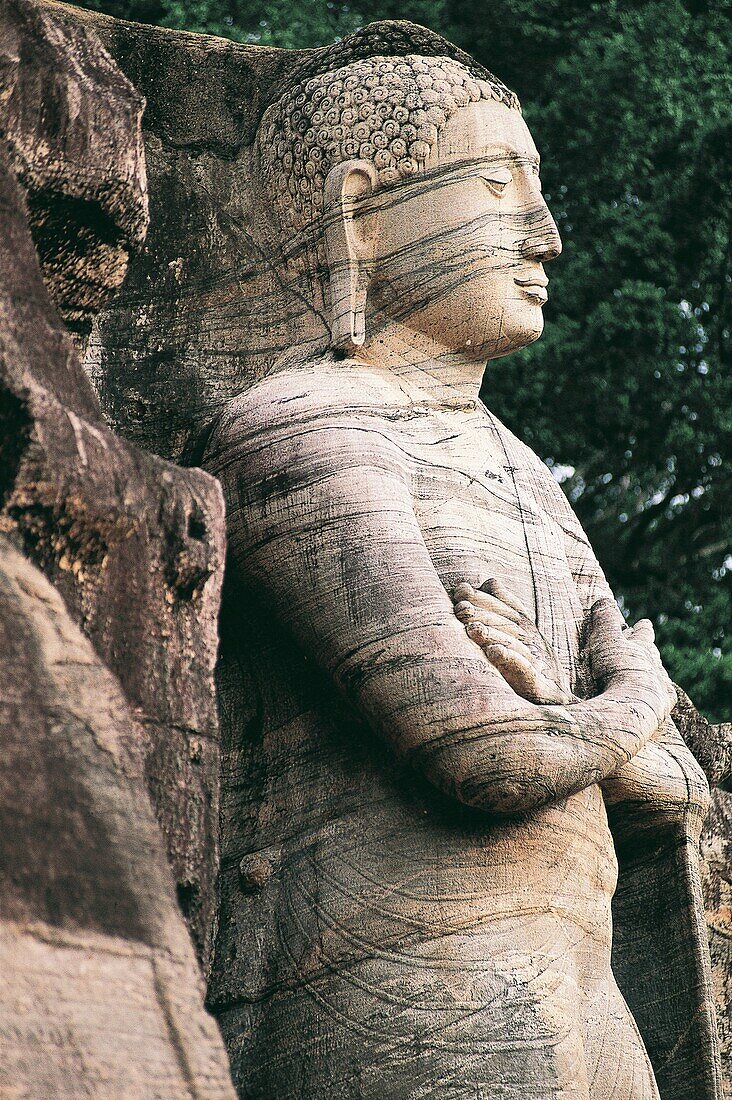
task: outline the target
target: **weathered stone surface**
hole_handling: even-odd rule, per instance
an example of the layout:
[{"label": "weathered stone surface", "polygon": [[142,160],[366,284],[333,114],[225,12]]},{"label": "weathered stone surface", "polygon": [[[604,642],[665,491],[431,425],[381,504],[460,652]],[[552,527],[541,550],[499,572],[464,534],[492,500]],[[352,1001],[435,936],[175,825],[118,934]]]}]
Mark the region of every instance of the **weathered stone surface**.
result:
[{"label": "weathered stone surface", "polygon": [[[0,237],[0,378],[3,424],[2,530],[11,534],[54,584],[101,657],[118,676],[139,718],[149,785],[166,838],[180,897],[202,958],[206,961],[213,918],[217,847],[218,729],[212,679],[217,643],[216,621],[223,564],[224,523],[220,490],[213,479],[199,471],[179,469],[115,436],[104,423],[95,395],[49,296],[42,273],[63,307],[78,290],[78,305],[85,314],[115,289],[119,273],[98,264],[96,245],[107,237],[108,224],[114,224],[124,262],[146,227],[147,198],[140,126],[142,100],[87,29],[67,28],[25,0],[3,6],[2,73],[11,108],[3,119],[13,160],[0,156],[0,199],[3,227]],[[68,213],[67,231],[90,228],[88,258],[104,294],[92,296],[73,256],[56,247],[37,220],[27,220],[26,212],[38,196]],[[39,267],[35,251],[39,236],[51,259]],[[39,96],[52,97],[56,111],[41,110]],[[27,201],[10,167],[13,163],[28,190]],[[101,227],[88,210],[102,211],[108,223]]]},{"label": "weathered stone surface", "polygon": [[0,866],[0,1093],[40,1100],[153,1096],[175,1100],[186,1096],[216,1100],[232,1095],[226,1057],[214,1022],[203,1009],[203,983],[190,940],[177,907],[162,837],[145,791],[139,731],[118,684],[71,619],[58,593],[29,561],[0,536],[0,731],[4,763],[0,779],[0,832],[3,838]]},{"label": "weathered stone surface", "polygon": [[713,726],[698,712],[686,693],[676,684],[677,701],[674,711],[674,720],[683,734],[685,740],[702,766],[711,785],[716,786],[727,792],[732,791],[732,721]]},{"label": "weathered stone surface", "polygon": [[721,784],[721,789],[713,789],[711,807],[702,832],[700,849],[703,892],[712,963],[713,992],[719,1028],[723,1083],[726,1096],[732,1096],[732,782],[730,778],[730,761],[732,757],[732,722],[711,727],[698,712],[683,690],[677,687],[678,701],[673,716],[686,741],[704,768],[710,783]]},{"label": "weathered stone surface", "polygon": [[709,932],[713,977],[713,992],[718,1015],[723,1067],[723,1077],[728,1093],[732,1094],[732,994],[732,797],[721,793],[714,800],[702,837],[702,875],[707,923]]},{"label": "weathered stone surface", "polygon": [[48,292],[79,328],[119,284],[131,248],[144,234],[147,200],[139,122],[143,102],[90,32],[67,30],[27,0],[13,0],[0,10],[3,142],[0,153],[0,728],[4,764],[0,786],[0,951],[4,981],[0,997],[0,1093],[36,1097],[232,1097],[227,1058],[217,1028],[203,1007],[203,979],[178,903],[183,907],[202,960],[206,961],[212,924],[217,853],[218,748],[212,682],[223,543],[222,497],[214,480],[198,471],[178,469],[114,436],[103,421],[96,398]]},{"label": "weathered stone surface", "polygon": [[107,302],[124,278],[129,250],[141,244],[147,228],[147,195],[140,125],[144,101],[85,26],[64,27],[42,8],[25,0],[6,0],[0,13],[0,85],[2,100],[2,131],[8,142],[12,165],[27,193],[28,211],[46,284],[65,319],[82,331],[90,325],[92,315]]},{"label": "weathered stone surface", "polygon": [[281,301],[271,288],[268,273],[251,233],[250,147],[268,90],[293,63],[290,51],[244,46],[214,38],[138,26],[54,3],[48,7],[69,26],[92,27],[145,99],[144,134],[150,201],[150,229],[143,254],[134,259],[123,290],[101,317],[92,334],[85,362],[109,423],[126,438],[173,461],[197,459],[199,437],[239,390],[263,373],[282,345]]}]

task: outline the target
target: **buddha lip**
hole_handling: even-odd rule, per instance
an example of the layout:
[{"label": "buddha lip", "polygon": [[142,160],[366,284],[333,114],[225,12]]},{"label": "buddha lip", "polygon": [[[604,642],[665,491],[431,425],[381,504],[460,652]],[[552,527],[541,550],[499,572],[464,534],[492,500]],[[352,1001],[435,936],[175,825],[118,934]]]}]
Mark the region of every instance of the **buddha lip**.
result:
[{"label": "buddha lip", "polygon": [[514,278],[514,282],[521,287],[536,287],[545,288],[548,284],[548,278],[544,275],[535,275],[537,276],[517,277]]},{"label": "buddha lip", "polygon": [[514,280],[515,284],[522,290],[526,297],[538,304],[542,305],[546,303],[548,299],[546,288],[548,284],[548,279],[544,276],[522,279],[516,278]]}]

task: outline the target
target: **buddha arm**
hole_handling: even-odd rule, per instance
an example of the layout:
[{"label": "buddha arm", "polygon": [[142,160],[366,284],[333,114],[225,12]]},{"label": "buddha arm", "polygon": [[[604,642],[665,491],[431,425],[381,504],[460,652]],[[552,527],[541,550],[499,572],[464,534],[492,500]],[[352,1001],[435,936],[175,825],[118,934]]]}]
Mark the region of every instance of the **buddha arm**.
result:
[{"label": "buddha arm", "polygon": [[[622,822],[616,812],[613,816],[614,833],[632,830],[642,813],[651,813],[675,820],[690,813],[703,818],[708,805],[708,788],[697,762],[679,733],[679,705],[668,719],[636,756],[604,779],[601,784],[607,806],[619,807],[625,802],[633,807],[633,820]],[[583,606],[587,611],[595,600],[611,596],[610,588],[584,531],[560,489],[557,485],[554,491],[556,500],[557,520],[566,531],[565,553]],[[719,774],[704,760],[707,778],[712,782],[717,781]],[[679,702],[686,698],[681,692]]]},{"label": "buddha arm", "polygon": [[330,675],[353,704],[396,749],[441,789],[466,803],[497,813],[515,813],[560,799],[597,782],[634,756],[669,714],[668,693],[644,664],[614,673],[598,697],[570,705],[533,705],[514,693],[464,631],[432,563],[415,516],[404,457],[390,440],[368,426],[312,420],[307,428],[282,427],[282,418],[275,427],[263,424],[247,431],[235,418],[226,436],[217,437],[208,467],[222,479],[229,506],[230,544],[237,570],[264,595],[276,616]]}]

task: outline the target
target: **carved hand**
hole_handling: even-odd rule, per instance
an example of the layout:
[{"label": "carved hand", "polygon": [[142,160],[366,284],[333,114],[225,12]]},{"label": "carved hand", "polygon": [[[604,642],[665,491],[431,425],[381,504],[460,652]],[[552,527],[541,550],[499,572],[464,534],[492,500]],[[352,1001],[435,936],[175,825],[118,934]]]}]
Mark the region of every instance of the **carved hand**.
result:
[{"label": "carved hand", "polygon": [[465,625],[467,634],[483,651],[488,659],[517,694],[534,703],[565,704],[576,701],[566,675],[553,651],[531,619],[526,609],[516,597],[497,580],[489,578],[477,591],[465,582],[460,584],[454,589],[453,597],[455,614]]},{"label": "carved hand", "polygon": [[[533,703],[566,704],[578,701],[555,654],[519,600],[497,580],[489,579],[477,591],[466,583],[459,584],[453,594],[455,615],[465,624],[468,635],[483,651],[489,660],[516,693]],[[649,620],[642,620],[633,627],[627,628],[615,603],[608,599],[597,600],[590,610],[585,633],[584,654],[598,692],[613,683],[626,685],[642,698],[649,693],[667,714],[676,701],[676,694],[655,646],[653,629]]]},{"label": "carved hand", "polygon": [[627,627],[617,606],[613,600],[605,598],[596,601],[591,607],[586,626],[585,648],[591,674],[597,690],[602,691],[612,685],[626,687],[640,699],[649,699],[667,718],[676,702],[676,694],[674,686],[664,668],[657,648],[652,623],[645,618],[631,627]]}]

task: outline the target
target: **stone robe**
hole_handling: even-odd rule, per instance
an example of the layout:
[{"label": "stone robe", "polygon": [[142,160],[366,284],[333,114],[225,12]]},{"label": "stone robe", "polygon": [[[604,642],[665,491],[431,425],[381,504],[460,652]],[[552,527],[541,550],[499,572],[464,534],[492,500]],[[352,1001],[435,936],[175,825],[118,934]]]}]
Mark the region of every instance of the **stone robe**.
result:
[{"label": "stone robe", "polygon": [[[590,691],[581,660],[580,635],[589,606],[610,591],[580,525],[547,468],[478,402],[410,400],[385,373],[327,362],[275,374],[233,404],[210,441],[205,465],[221,479],[227,496],[232,564],[221,679],[222,708],[249,708],[236,742],[224,747],[222,908],[212,1004],[219,1015],[241,1094],[248,1097],[372,1097],[633,1098],[656,1096],[644,1046],[611,972],[612,916],[619,856],[629,884],[621,880],[614,968],[643,1031],[663,1098],[718,1096],[708,1052],[715,1036],[704,1000],[708,980],[703,928],[695,921],[692,900],[698,904],[696,847],[708,797],[706,781],[671,724],[612,781],[595,783],[527,812],[497,819],[428,782],[453,722],[469,714],[465,687],[485,677],[487,661],[455,619],[448,594],[459,581],[501,580],[532,612],[579,695]],[[401,708],[422,707],[436,740],[412,745],[394,734]],[[661,951],[671,952],[675,966],[658,966]],[[614,845],[605,803],[616,821]]]}]

